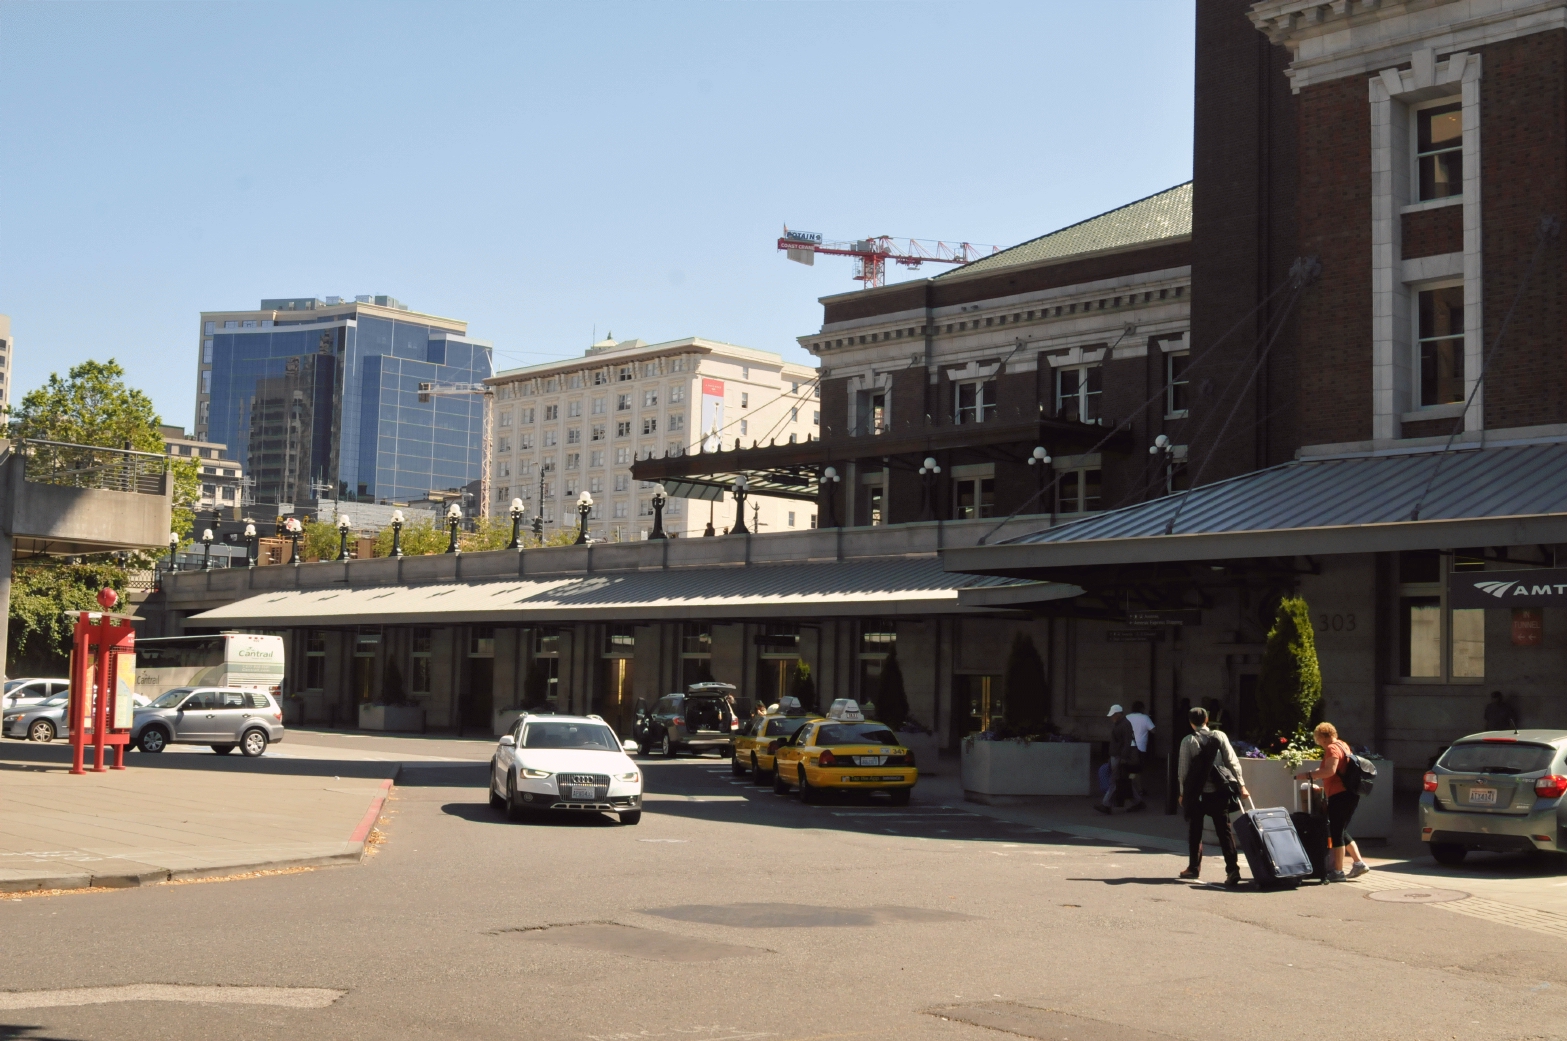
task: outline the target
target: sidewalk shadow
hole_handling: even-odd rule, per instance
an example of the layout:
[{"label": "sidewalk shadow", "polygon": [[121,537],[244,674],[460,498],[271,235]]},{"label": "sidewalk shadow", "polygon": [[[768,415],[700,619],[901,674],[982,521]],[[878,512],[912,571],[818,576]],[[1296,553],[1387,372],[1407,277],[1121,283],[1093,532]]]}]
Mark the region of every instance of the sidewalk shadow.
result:
[{"label": "sidewalk shadow", "polygon": [[1090,878],[1070,877],[1063,880],[1068,881],[1097,882],[1112,886],[1133,885],[1162,886],[1175,885],[1185,886],[1192,884],[1192,880],[1165,876],[1153,877],[1124,876],[1117,878]]},{"label": "sidewalk shadow", "polygon": [[[368,779],[383,779],[394,775],[400,764],[394,761],[380,761],[282,758],[266,756],[247,758],[235,752],[222,756],[209,752],[174,752],[151,754],[134,751],[125,755],[125,770],[155,770],[211,773]],[[0,747],[0,771],[66,773],[72,764],[72,750],[67,743],[8,742]],[[86,759],[88,772],[92,772],[90,753]],[[106,765],[112,762],[112,756],[106,756]]]},{"label": "sidewalk shadow", "polygon": [[509,820],[504,812],[491,808],[486,801],[467,803],[447,803],[440,808],[443,813],[472,823],[514,827],[620,827],[615,814],[606,811],[597,813],[582,811],[545,811],[534,817],[516,821]]},{"label": "sidewalk shadow", "polygon": [[45,1028],[38,1026],[27,1026],[18,1024],[0,1023],[0,1041],[81,1041],[81,1039],[60,1037],[56,1035],[38,1033]]}]

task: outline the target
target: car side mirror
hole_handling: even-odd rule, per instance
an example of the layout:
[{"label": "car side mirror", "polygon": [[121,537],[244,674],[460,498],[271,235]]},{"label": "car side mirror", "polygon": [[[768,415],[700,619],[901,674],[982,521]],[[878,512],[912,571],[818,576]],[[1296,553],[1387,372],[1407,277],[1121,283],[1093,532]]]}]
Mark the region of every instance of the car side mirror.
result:
[{"label": "car side mirror", "polygon": [[640,747],[635,740],[627,739],[622,742],[622,750],[627,754],[634,754],[640,751]]},{"label": "car side mirror", "polygon": [[515,747],[515,738],[509,733],[501,736],[499,740],[499,745],[503,747]]}]

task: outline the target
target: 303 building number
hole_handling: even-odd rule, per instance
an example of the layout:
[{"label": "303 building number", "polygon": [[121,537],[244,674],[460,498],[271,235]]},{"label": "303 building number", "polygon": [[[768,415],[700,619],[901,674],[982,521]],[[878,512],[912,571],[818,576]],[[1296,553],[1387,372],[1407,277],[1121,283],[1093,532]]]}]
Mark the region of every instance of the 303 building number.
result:
[{"label": "303 building number", "polygon": [[1325,614],[1319,615],[1318,631],[1350,632],[1356,630],[1356,615],[1352,614]]}]

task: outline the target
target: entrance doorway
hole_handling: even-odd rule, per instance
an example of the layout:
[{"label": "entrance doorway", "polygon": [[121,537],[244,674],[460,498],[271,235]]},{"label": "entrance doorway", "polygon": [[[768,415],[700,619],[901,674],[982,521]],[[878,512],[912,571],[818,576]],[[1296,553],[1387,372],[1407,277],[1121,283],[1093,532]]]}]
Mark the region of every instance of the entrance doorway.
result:
[{"label": "entrance doorway", "polygon": [[954,742],[958,741],[969,734],[989,730],[1004,714],[1005,707],[1002,692],[1002,676],[995,674],[958,674],[953,677],[953,696],[952,725]]},{"label": "entrance doorway", "polygon": [[464,730],[471,729],[487,733],[492,727],[494,675],[494,629],[490,626],[472,626],[470,630],[462,686],[459,696],[461,725]]},{"label": "entrance doorway", "polygon": [[628,624],[611,624],[605,627],[601,652],[598,689],[594,711],[605,719],[622,739],[630,736],[634,698],[633,681],[635,646],[635,626]]}]

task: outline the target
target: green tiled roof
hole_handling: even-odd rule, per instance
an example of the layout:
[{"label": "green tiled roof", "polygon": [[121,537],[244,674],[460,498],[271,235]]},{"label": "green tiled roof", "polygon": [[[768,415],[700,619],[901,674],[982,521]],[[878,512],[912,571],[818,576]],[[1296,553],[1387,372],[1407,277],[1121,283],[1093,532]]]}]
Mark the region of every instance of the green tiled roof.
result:
[{"label": "green tiled roof", "polygon": [[1075,255],[1129,247],[1192,234],[1192,182],[1187,182],[1164,191],[1031,240],[939,275],[937,279],[1065,258]]}]

